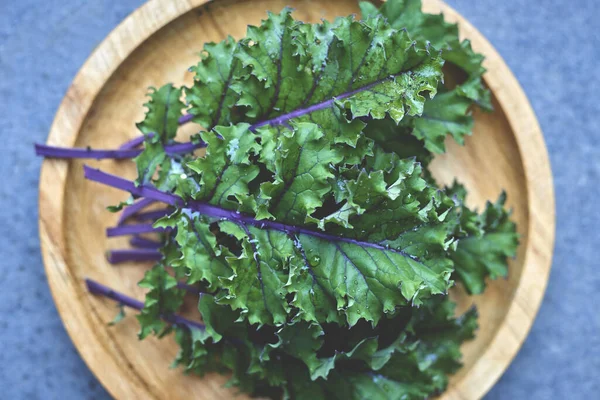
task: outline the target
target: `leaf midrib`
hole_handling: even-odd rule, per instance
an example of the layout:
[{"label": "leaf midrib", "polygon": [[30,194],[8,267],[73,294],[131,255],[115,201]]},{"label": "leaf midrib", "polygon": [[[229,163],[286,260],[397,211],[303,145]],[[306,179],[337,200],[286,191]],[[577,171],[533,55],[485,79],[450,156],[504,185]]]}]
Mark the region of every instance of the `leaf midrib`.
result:
[{"label": "leaf midrib", "polygon": [[269,220],[258,220],[249,215],[210,204],[198,201],[186,201],[179,196],[159,190],[151,185],[136,186],[132,181],[85,166],[84,172],[87,179],[127,191],[134,195],[147,198],[194,211],[212,218],[228,220],[243,226],[251,225],[263,229],[270,229],[280,231],[289,234],[300,234],[314,237],[331,242],[343,242],[367,248],[372,248],[399,254],[404,257],[425,265],[418,257],[407,253],[402,250],[375,243],[344,237],[336,236],[302,227]]},{"label": "leaf midrib", "polygon": [[410,69],[404,70],[398,73],[374,81],[359,88],[349,91],[343,93],[307,107],[298,109],[273,118],[257,122],[251,125],[249,129],[253,131],[264,126],[274,126],[286,124],[289,120],[301,117],[305,115],[332,107],[336,101],[343,100],[362,92],[369,90],[374,87],[385,82],[396,78],[411,71],[413,67]]}]

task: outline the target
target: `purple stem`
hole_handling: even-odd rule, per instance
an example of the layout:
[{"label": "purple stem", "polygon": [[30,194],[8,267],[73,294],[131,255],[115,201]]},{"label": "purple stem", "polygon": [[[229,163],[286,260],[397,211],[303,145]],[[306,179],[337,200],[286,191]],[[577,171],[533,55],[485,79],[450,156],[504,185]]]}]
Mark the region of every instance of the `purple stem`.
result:
[{"label": "purple stem", "polygon": [[206,144],[203,142],[196,143],[190,142],[186,142],[184,143],[179,143],[167,146],[165,146],[165,152],[168,154],[181,154],[190,153],[190,152],[200,148],[205,148]]},{"label": "purple stem", "polygon": [[131,205],[125,208],[122,212],[116,225],[122,225],[128,218],[132,216],[148,206],[154,203],[155,201],[151,199],[144,198]]},{"label": "purple stem", "polygon": [[133,224],[129,225],[123,225],[115,227],[108,228],[106,231],[107,237],[113,237],[133,234],[152,233],[161,232],[165,231],[165,228],[156,228],[151,224]]},{"label": "purple stem", "polygon": [[332,106],[336,100],[339,100],[347,97],[354,93],[349,94],[328,100],[311,106],[303,109],[299,109],[289,113],[267,120],[258,122],[250,126],[249,130],[254,130],[263,126],[270,125],[270,126],[285,125],[287,124],[289,120],[302,116],[306,114],[321,110]]},{"label": "purple stem", "polygon": [[[118,150],[98,150],[79,148],[69,148],[52,146],[40,144],[35,144],[36,155],[48,158],[64,158],[68,159],[72,158],[106,159],[129,159],[137,156],[144,150],[140,149]],[[176,154],[189,153],[199,148],[205,147],[204,143],[198,143],[188,142],[165,146],[165,152],[168,154]]]},{"label": "purple stem", "polygon": [[198,287],[184,283],[185,282],[178,282],[177,285],[178,288],[181,289],[185,290],[190,293],[193,294],[199,294],[203,292],[198,288]]},{"label": "purple stem", "polygon": [[84,175],[87,179],[129,192],[139,197],[145,197],[174,206],[181,205],[185,203],[181,198],[172,194],[163,192],[151,186],[145,186],[143,185],[137,186],[132,182],[117,176],[103,172],[97,169],[84,165]]},{"label": "purple stem", "polygon": [[[313,105],[287,113],[271,119],[257,122],[250,126],[250,130],[254,130],[263,126],[269,125],[271,126],[284,125],[289,127],[288,122],[292,119],[300,117],[304,115],[332,107],[336,101],[342,100],[372,88],[377,85],[389,80],[394,79],[399,76],[406,73],[406,71],[402,71],[396,74],[391,75],[373,82],[357,89],[343,93],[329,99]],[[182,123],[183,119],[190,120],[194,117],[190,114],[187,114],[180,118],[179,122]]]},{"label": "purple stem", "polygon": [[405,72],[400,72],[400,73],[383,78],[357,89],[343,93],[328,100],[326,100],[308,107],[290,112],[268,120],[258,122],[250,126],[250,131],[266,125],[274,126],[287,124],[289,120],[317,111],[332,107],[336,101],[345,99],[361,92],[368,90],[377,85],[386,81],[394,78],[404,73]]},{"label": "purple stem", "polygon": [[146,212],[140,213],[139,213],[135,216],[136,220],[141,221],[155,221],[158,219],[168,215],[172,213],[172,210],[168,209],[162,209],[158,210],[154,210]]},{"label": "purple stem", "polygon": [[179,117],[178,121],[179,125],[183,125],[191,121],[194,117],[194,115],[189,113]]},{"label": "purple stem", "polygon": [[128,159],[133,158],[140,154],[142,150],[137,149],[123,150],[93,150],[89,148],[69,148],[52,146],[41,144],[35,144],[36,155],[48,158],[84,158],[107,159],[107,158],[114,159]]},{"label": "purple stem", "polygon": [[137,236],[133,236],[130,240],[130,245],[133,247],[144,249],[159,249],[162,245],[161,243],[156,241],[152,240],[136,235]]},{"label": "purple stem", "polygon": [[146,197],[169,204],[186,208],[216,219],[225,219],[239,224],[250,225],[263,229],[270,229],[284,232],[287,234],[303,234],[319,238],[327,241],[336,242],[343,242],[370,248],[397,253],[409,258],[414,259],[414,257],[400,250],[374,243],[361,241],[345,237],[336,236],[298,226],[285,224],[269,220],[257,220],[251,216],[216,206],[196,201],[189,201],[186,203],[183,199],[176,195],[160,191],[155,188],[147,186],[138,186],[137,188],[133,182],[89,167],[84,165],[84,174],[87,179],[120,189],[141,197]]},{"label": "purple stem", "polygon": [[[124,144],[119,147],[119,150],[127,150],[134,149],[141,145],[145,140],[146,139],[145,135],[141,135],[124,143]],[[154,133],[148,133],[147,137],[150,138],[154,136]]]},{"label": "purple stem", "polygon": [[[99,150],[76,148],[67,148],[51,146],[47,145],[35,144],[36,155],[43,156],[49,158],[80,158],[103,159],[126,159],[133,158],[140,154],[143,150],[134,148],[143,142],[145,136],[141,136],[123,144],[118,150]],[[336,97],[311,106],[306,108],[297,110],[274,118],[256,123],[250,126],[251,131],[266,125],[287,125],[289,120],[317,111],[332,107],[335,101],[344,99],[362,91],[366,90],[390,78],[388,77],[372,83],[364,87],[340,95]],[[174,154],[189,153],[199,148],[206,147],[205,143],[199,143],[187,142],[164,147],[167,154]],[[187,114],[179,118],[179,123],[184,124],[192,120],[194,116],[191,114]]]},{"label": "purple stem", "polygon": [[112,264],[116,264],[133,261],[137,262],[154,261],[158,261],[162,259],[162,254],[158,250],[154,249],[143,248],[145,249],[121,249],[113,250],[109,251],[107,257],[108,261]]},{"label": "purple stem", "polygon": [[[100,295],[116,301],[125,306],[139,310],[143,309],[144,304],[140,301],[115,291],[110,288],[90,279],[85,278],[85,280],[88,291],[95,295]],[[199,322],[190,320],[175,314],[161,316],[163,320],[174,324],[186,326],[191,329],[196,329],[205,330],[205,325]]]}]

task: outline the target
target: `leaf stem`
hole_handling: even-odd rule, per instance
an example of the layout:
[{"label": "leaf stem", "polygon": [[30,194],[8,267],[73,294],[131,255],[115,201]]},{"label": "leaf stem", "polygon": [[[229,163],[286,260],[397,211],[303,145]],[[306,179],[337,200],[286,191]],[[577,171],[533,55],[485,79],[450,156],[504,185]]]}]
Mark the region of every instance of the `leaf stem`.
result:
[{"label": "leaf stem", "polygon": [[161,209],[157,210],[154,210],[141,213],[139,213],[135,215],[135,219],[139,221],[150,221],[154,222],[158,219],[168,215],[172,213],[173,210],[169,209]]},{"label": "leaf stem", "polygon": [[[125,306],[139,310],[142,310],[144,306],[143,302],[116,291],[93,280],[85,278],[85,282],[88,290],[92,294],[106,297],[116,301]],[[175,314],[161,316],[163,320],[175,324],[175,325],[186,326],[191,329],[198,329],[203,330],[205,329],[205,325],[199,322],[190,320]]]},{"label": "leaf stem", "polygon": [[[96,150],[89,148],[73,148],[52,146],[43,144],[34,144],[36,155],[48,158],[77,159],[130,159],[136,157],[142,153],[143,149],[100,149]],[[168,154],[182,154],[189,153],[199,148],[205,147],[204,143],[200,143],[186,142],[165,146],[165,152]]]},{"label": "leaf stem", "polygon": [[185,290],[190,293],[192,294],[196,294],[197,295],[203,293],[203,291],[198,288],[198,287],[184,283],[185,282],[178,282],[177,285],[178,288],[181,289]]},{"label": "leaf stem", "polygon": [[119,150],[128,150],[137,148],[139,146],[145,141],[146,137],[150,138],[154,136],[154,133],[150,133],[147,135],[141,135],[134,138],[126,142],[119,147]]},{"label": "leaf stem", "polygon": [[178,121],[179,125],[183,125],[191,121],[195,117],[193,114],[187,113],[180,117],[179,117]]},{"label": "leaf stem", "polygon": [[149,239],[143,237],[138,235],[136,235],[131,238],[129,243],[133,247],[144,249],[159,249],[162,245],[162,243]]},{"label": "leaf stem", "polygon": [[328,241],[349,243],[363,247],[372,248],[383,251],[388,251],[400,254],[418,262],[418,258],[401,250],[375,243],[361,241],[351,238],[336,236],[302,227],[269,220],[257,220],[251,216],[209,204],[197,201],[185,201],[180,197],[170,193],[163,192],[151,186],[135,186],[134,182],[122,178],[84,165],[84,174],[87,179],[120,189],[141,197],[146,197],[172,205],[182,207],[216,219],[223,219],[238,223],[255,226],[261,229],[270,229],[284,232],[287,234],[303,234],[319,238]]},{"label": "leaf stem", "polygon": [[107,257],[108,261],[112,264],[116,264],[133,261],[137,262],[152,261],[158,261],[162,258],[162,254],[155,248],[145,248],[139,249],[118,249],[109,251]]},{"label": "leaf stem", "polygon": [[142,198],[133,204],[125,208],[120,215],[118,220],[117,225],[122,225],[127,219],[136,214],[143,209],[147,207],[156,201],[151,199],[146,198]]},{"label": "leaf stem", "polygon": [[131,224],[129,225],[122,225],[114,227],[108,228],[106,232],[107,237],[113,237],[134,234],[151,233],[155,233],[162,232],[166,230],[165,228],[156,228],[151,224]]}]

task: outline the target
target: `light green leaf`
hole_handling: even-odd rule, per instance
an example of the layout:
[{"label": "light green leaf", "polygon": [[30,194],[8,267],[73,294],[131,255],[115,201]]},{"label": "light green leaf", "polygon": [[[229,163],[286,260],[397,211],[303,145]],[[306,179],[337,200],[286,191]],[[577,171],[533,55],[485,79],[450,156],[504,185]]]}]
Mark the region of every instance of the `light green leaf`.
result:
[{"label": "light green leaf", "polygon": [[426,104],[424,112],[420,117],[413,120],[410,128],[413,134],[416,138],[425,142],[426,149],[434,153],[441,153],[445,152],[445,139],[449,133],[459,145],[464,143],[464,137],[471,134],[472,128],[474,122],[468,111],[472,103],[470,99],[460,95],[460,90],[457,88],[451,91],[437,94],[436,98]]},{"label": "light green leaf", "polygon": [[112,213],[115,213],[121,211],[124,207],[132,205],[134,203],[134,199],[133,196],[129,196],[126,200],[121,202],[117,205],[113,206],[108,206],[106,209]]}]

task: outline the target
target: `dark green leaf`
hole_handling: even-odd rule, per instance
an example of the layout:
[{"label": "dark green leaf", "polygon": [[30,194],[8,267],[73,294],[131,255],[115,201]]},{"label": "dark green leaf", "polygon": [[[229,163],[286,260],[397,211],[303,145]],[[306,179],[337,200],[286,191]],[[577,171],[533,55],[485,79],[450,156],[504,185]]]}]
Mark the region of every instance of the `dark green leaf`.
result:
[{"label": "dark green leaf", "polygon": [[[481,294],[485,288],[485,281],[487,277],[494,279],[507,276],[508,272],[507,258],[515,256],[519,241],[519,236],[516,232],[516,226],[509,218],[511,213],[504,208],[507,195],[503,192],[495,203],[488,202],[482,214],[478,216],[463,205],[463,212],[471,216],[462,219],[461,224],[463,233],[459,235],[457,250],[451,256],[455,264],[457,278],[463,282],[470,294]],[[464,228],[466,220],[473,225],[469,228]]]}]

